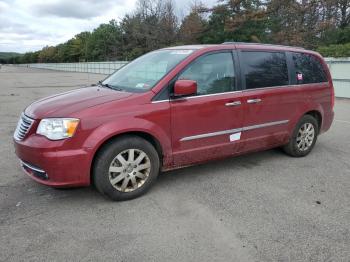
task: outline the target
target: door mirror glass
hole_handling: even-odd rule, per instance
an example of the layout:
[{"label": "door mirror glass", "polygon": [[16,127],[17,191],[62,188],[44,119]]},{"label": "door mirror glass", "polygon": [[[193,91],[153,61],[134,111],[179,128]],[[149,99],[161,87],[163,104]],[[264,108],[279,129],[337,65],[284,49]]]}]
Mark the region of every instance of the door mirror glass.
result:
[{"label": "door mirror glass", "polygon": [[178,80],[175,82],[174,89],[174,95],[175,97],[179,97],[193,95],[197,93],[197,82],[192,80]]}]

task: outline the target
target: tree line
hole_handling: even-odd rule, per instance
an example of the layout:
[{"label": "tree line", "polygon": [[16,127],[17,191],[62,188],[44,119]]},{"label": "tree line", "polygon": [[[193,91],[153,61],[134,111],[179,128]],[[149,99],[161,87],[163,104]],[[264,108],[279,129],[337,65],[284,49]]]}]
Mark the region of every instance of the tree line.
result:
[{"label": "tree line", "polygon": [[119,21],[113,20],[108,23],[100,25],[91,32],[81,32],[66,42],[55,46],[47,46],[37,52],[28,52],[20,56],[13,57],[1,62],[19,63],[81,62],[92,61],[131,60],[149,51],[163,47],[186,44],[215,44],[227,41],[267,43],[298,46],[319,51],[322,55],[338,57],[350,56],[350,0],[218,0],[217,4],[210,8],[199,2],[193,3],[189,13],[181,19],[176,14],[173,0],[139,0],[135,11],[127,15]]}]

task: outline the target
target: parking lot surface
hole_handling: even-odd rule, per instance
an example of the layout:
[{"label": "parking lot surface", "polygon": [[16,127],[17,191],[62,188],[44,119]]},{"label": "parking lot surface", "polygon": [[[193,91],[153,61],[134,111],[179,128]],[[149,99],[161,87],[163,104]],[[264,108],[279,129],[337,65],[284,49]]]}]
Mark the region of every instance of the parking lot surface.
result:
[{"label": "parking lot surface", "polygon": [[9,67],[3,66],[0,71],[0,164],[1,168],[0,183],[0,261],[182,261],[350,261],[350,100],[336,100],[335,119],[330,131],[320,136],[312,153],[305,158],[290,158],[277,149],[251,154],[169,172],[161,174],[155,186],[143,197],[128,202],[112,202],[99,195],[92,187],[58,190],[38,184],[24,174],[14,153],[12,137],[19,115],[28,104],[40,98],[97,82],[106,76],[100,75]]}]

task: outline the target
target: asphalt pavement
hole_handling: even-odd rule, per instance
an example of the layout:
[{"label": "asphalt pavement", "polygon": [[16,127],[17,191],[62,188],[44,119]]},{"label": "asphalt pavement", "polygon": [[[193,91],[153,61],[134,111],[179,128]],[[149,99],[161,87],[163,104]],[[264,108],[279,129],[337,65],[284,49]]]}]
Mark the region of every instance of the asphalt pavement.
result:
[{"label": "asphalt pavement", "polygon": [[0,261],[205,261],[350,261],[350,100],[336,99],[335,120],[329,132],[320,136],[312,153],[305,158],[292,158],[276,149],[208,163],[161,174],[155,186],[143,197],[128,202],[113,202],[101,197],[93,187],[58,190],[38,184],[24,174],[14,153],[12,135],[20,114],[27,105],[40,98],[91,84],[103,79],[104,75],[43,70],[2,66],[0,73],[0,238]]}]

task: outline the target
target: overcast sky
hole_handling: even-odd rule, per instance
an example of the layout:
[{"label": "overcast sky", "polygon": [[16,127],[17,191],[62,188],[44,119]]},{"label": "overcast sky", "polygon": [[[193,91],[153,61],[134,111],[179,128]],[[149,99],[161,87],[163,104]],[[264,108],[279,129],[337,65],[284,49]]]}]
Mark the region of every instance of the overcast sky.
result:
[{"label": "overcast sky", "polygon": [[[0,0],[0,52],[19,52],[36,51],[47,45],[56,45],[66,41],[82,31],[90,31],[102,23],[106,23],[112,19],[120,20],[125,14],[130,13],[135,9],[136,0]],[[188,12],[190,5],[195,0],[174,0],[179,15]],[[203,0],[202,2],[208,6],[212,6],[217,0]]]}]

